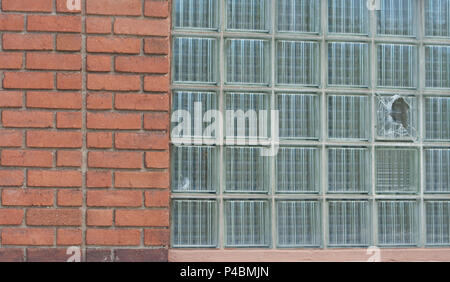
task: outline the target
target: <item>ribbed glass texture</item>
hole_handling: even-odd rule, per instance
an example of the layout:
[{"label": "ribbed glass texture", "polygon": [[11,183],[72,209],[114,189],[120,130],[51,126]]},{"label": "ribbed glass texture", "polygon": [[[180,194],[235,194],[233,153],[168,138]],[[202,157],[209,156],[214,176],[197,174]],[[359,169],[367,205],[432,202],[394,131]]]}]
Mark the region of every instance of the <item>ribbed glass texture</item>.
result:
[{"label": "ribbed glass texture", "polygon": [[450,88],[450,46],[425,46],[425,63],[426,83],[426,87],[435,88]]},{"label": "ribbed glass texture", "polygon": [[333,33],[338,33],[343,34],[347,33],[352,34],[368,34],[368,30],[369,26],[368,21],[369,15],[366,3],[367,3],[367,0],[328,0],[328,32]]},{"label": "ribbed glass texture", "polygon": [[377,201],[378,211],[378,243],[382,246],[387,246],[416,245],[418,237],[416,202],[414,201]]},{"label": "ribbed glass texture", "polygon": [[208,38],[175,37],[173,43],[173,59],[172,63],[174,68],[173,71],[173,81],[175,82],[216,83],[216,45],[216,39]]},{"label": "ribbed glass texture", "polygon": [[365,43],[337,42],[328,43],[328,85],[339,86],[348,86],[361,87],[368,86],[369,67],[368,60],[368,45]]},{"label": "ribbed glass texture", "polygon": [[215,166],[216,166],[217,162],[216,148],[209,146],[172,146],[172,181],[171,185],[174,192],[215,192],[217,184],[218,184]]},{"label": "ribbed glass texture", "polygon": [[418,153],[416,149],[383,148],[378,148],[376,151],[376,191],[380,193],[413,193],[417,192],[418,180]]},{"label": "ribbed glass texture", "polygon": [[277,84],[284,84],[305,85],[309,86],[319,84],[319,44],[315,42],[289,41],[283,40],[277,41]]},{"label": "ribbed glass texture", "polygon": [[217,10],[219,1],[215,0],[175,0],[173,3],[173,9],[174,13],[173,20],[173,24],[175,28],[180,29],[200,28],[205,29],[215,29],[218,27],[217,23],[218,15]]},{"label": "ribbed glass texture", "polygon": [[[210,124],[210,122],[205,122],[204,119],[205,113],[210,110],[217,110],[217,100],[216,93],[212,92],[177,91],[174,91],[172,97],[172,130],[182,122],[186,123],[190,123],[190,132],[173,130],[171,136],[173,138],[189,137],[202,138],[215,138],[218,133],[215,131],[212,132],[212,136],[208,136],[204,135],[204,131]],[[186,113],[189,113],[190,118],[188,121],[184,120]],[[179,110],[186,111],[185,113],[177,112]],[[186,131],[189,129],[186,125]]]},{"label": "ribbed glass texture", "polygon": [[328,137],[335,139],[368,139],[369,135],[370,123],[369,113],[370,115],[369,98],[366,96],[358,96],[336,95],[328,95]]},{"label": "ribbed glass texture", "polygon": [[426,225],[426,243],[429,245],[450,245],[450,201],[425,201]]},{"label": "ribbed glass texture", "polygon": [[278,201],[277,204],[277,235],[278,240],[277,245],[280,247],[319,247],[321,244],[320,225],[321,227],[320,204],[318,201]]},{"label": "ribbed glass texture", "polygon": [[319,150],[316,148],[288,147],[280,147],[276,157],[277,173],[277,192],[282,193],[318,193],[320,184],[319,177]]},{"label": "ribbed glass texture", "polygon": [[268,181],[266,179],[268,171],[268,164],[266,160],[267,158],[262,156],[262,148],[258,147],[226,147],[226,191],[231,192],[246,192],[250,193],[253,192],[262,193],[267,192],[268,186]]},{"label": "ribbed glass texture", "polygon": [[226,239],[226,247],[267,247],[270,243],[270,232],[269,209],[269,202],[262,200],[229,200],[225,201]]},{"label": "ribbed glass texture", "polygon": [[172,200],[172,229],[172,247],[215,247],[217,244],[217,205],[215,200]]},{"label": "ribbed glass texture", "polygon": [[381,1],[381,10],[377,11],[377,33],[380,35],[410,36],[414,36],[416,32],[415,30],[416,26],[415,22],[416,18],[416,11],[415,4],[416,0],[378,0]]},{"label": "ribbed glass texture", "polygon": [[328,148],[328,192],[355,193],[366,193],[369,191],[371,182],[370,181],[369,150],[364,148]]},{"label": "ribbed glass texture", "polygon": [[245,83],[256,84],[268,84],[268,76],[267,61],[269,46],[268,41],[264,40],[250,39],[230,39],[225,42],[226,48],[226,60],[227,66],[226,71],[227,83],[237,83],[241,84]]},{"label": "ribbed glass texture", "polygon": [[277,95],[277,108],[279,112],[279,137],[287,139],[317,139],[319,136],[320,123],[319,118],[318,97],[317,95],[309,94],[281,93]]},{"label": "ribbed glass texture", "polygon": [[370,235],[369,206],[368,201],[330,201],[328,206],[329,234],[329,246],[367,246],[370,241]]},{"label": "ribbed glass texture", "polygon": [[417,86],[417,48],[415,45],[393,44],[378,44],[377,49],[378,77],[378,86],[385,87],[414,88]]},{"label": "ribbed glass texture", "polygon": [[424,102],[425,111],[424,115],[425,123],[425,134],[427,140],[450,140],[450,97],[425,97]]},{"label": "ribbed glass texture", "polygon": [[425,35],[427,36],[446,37],[450,37],[450,0],[425,0]]},{"label": "ribbed glass texture", "polygon": [[418,132],[417,129],[418,120],[417,109],[417,97],[379,96],[376,98],[377,106],[376,110],[377,112],[377,122],[376,129],[377,137],[389,139],[409,139],[417,137]]},{"label": "ribbed glass texture", "polygon": [[429,148],[424,150],[425,166],[425,192],[430,193],[450,193],[450,149],[433,148]]},{"label": "ribbed glass texture", "polygon": [[268,31],[268,25],[270,22],[269,17],[267,14],[267,8],[268,3],[267,0],[227,0],[227,29],[232,30]]},{"label": "ribbed glass texture", "polygon": [[277,15],[278,23],[277,27],[278,31],[285,32],[312,33],[318,33],[320,26],[320,15],[319,17],[320,9],[320,2],[316,0],[277,0],[278,5],[277,8]]},{"label": "ribbed glass texture", "polygon": [[226,108],[227,112],[226,117],[226,138],[249,138],[253,139],[260,138],[267,138],[270,133],[268,122],[268,118],[270,118],[268,95],[263,93],[226,93]]}]

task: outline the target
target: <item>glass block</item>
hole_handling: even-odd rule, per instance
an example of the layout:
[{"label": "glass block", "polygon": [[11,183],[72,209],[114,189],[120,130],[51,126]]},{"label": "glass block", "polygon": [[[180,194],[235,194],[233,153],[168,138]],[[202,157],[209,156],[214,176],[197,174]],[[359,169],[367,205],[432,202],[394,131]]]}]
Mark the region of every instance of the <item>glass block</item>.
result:
[{"label": "glass block", "polygon": [[321,226],[320,203],[317,201],[300,201],[277,201],[277,235],[278,241],[277,243],[278,247],[321,247],[321,233],[320,235]]},{"label": "glass block", "polygon": [[425,46],[425,59],[426,87],[435,88],[450,88],[450,46]]},{"label": "glass block", "polygon": [[425,201],[426,225],[426,244],[439,246],[440,245],[450,245],[450,201]]},{"label": "glass block", "polygon": [[364,87],[368,86],[369,73],[368,54],[368,44],[364,43],[338,42],[328,43],[328,85],[333,86],[345,86]]},{"label": "glass block", "polygon": [[225,203],[225,223],[226,237],[225,241],[227,247],[266,247],[270,244],[271,238],[270,233],[269,202],[262,200],[227,200]]},{"label": "glass block", "polygon": [[418,230],[417,207],[417,203],[414,201],[392,201],[389,200],[385,201],[377,201],[378,213],[378,244],[382,246],[400,246],[405,245],[410,246],[417,245],[418,241]]},{"label": "glass block", "polygon": [[277,84],[286,84],[299,85],[314,86],[319,84],[319,44],[315,42],[291,41],[281,40],[277,42]]},{"label": "glass block", "polygon": [[450,37],[450,0],[425,0],[425,35],[427,36],[446,37]]},{"label": "glass block", "polygon": [[266,0],[227,0],[227,29],[232,30],[264,31],[268,31],[268,26],[270,23],[270,18],[267,12],[268,6],[270,3]]},{"label": "glass block", "polygon": [[377,34],[381,35],[406,36],[414,36],[416,32],[416,26],[415,21],[417,20],[416,13],[415,0],[379,0],[381,5],[381,9],[377,11]]},{"label": "glass block", "polygon": [[377,119],[376,132],[379,139],[415,139],[418,135],[417,127],[418,123],[417,104],[417,97],[405,97],[397,95],[391,96],[379,96],[376,98],[377,106],[376,110]]},{"label": "glass block", "polygon": [[319,166],[319,149],[310,147],[280,147],[276,156],[277,174],[277,185],[276,190],[280,193],[315,193],[319,192],[320,182],[319,177],[320,173]]},{"label": "glass block", "polygon": [[277,20],[278,18],[277,30],[281,32],[313,33],[318,33],[320,28],[320,2],[316,0],[277,0],[278,5],[277,8]]},{"label": "glass block", "polygon": [[367,0],[328,0],[328,33],[351,34],[362,34],[367,35],[369,27],[369,11],[367,8]]},{"label": "glass block", "polygon": [[424,151],[425,181],[425,192],[430,193],[450,193],[450,149],[434,148],[427,148]]},{"label": "glass block", "polygon": [[218,29],[218,7],[219,1],[215,0],[174,0],[173,5],[173,24],[176,29],[189,29],[193,28],[210,29]]},{"label": "glass block", "polygon": [[172,200],[172,228],[172,247],[217,247],[217,204],[215,200],[194,200],[189,199],[185,200]]},{"label": "glass block", "polygon": [[413,88],[417,88],[417,46],[413,45],[395,44],[377,44],[377,52],[378,86],[385,87]]},{"label": "glass block", "polygon": [[424,104],[425,134],[427,140],[450,140],[450,97],[424,97]]}]

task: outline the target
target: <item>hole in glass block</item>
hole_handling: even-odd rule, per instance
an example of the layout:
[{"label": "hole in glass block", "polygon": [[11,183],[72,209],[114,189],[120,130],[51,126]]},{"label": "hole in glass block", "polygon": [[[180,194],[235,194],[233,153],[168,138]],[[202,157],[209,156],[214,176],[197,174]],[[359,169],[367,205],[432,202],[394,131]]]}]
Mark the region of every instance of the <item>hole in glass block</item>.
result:
[{"label": "hole in glass block", "polygon": [[410,109],[408,104],[402,97],[398,97],[393,101],[391,109],[390,114],[394,122],[401,124],[407,130],[409,126],[408,121],[408,115],[409,109]]}]

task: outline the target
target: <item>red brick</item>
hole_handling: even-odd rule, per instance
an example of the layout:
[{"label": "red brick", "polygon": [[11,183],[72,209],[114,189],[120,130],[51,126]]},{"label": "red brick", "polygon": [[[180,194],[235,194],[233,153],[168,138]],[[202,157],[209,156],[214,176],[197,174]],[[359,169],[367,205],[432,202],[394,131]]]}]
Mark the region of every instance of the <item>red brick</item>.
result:
[{"label": "red brick", "polygon": [[167,149],[169,141],[168,139],[168,135],[155,132],[137,133],[122,132],[124,133],[115,133],[115,144],[116,148],[123,149],[140,149],[144,150],[151,149]]},{"label": "red brick", "polygon": [[112,186],[112,175],[111,171],[88,171],[87,174],[87,179],[86,183],[87,187],[92,188],[108,188]]},{"label": "red brick", "polygon": [[4,228],[1,233],[2,243],[4,245],[18,245],[31,246],[29,245],[38,246],[48,246],[53,245],[54,241],[54,230],[45,228],[46,229],[40,228]]},{"label": "red brick", "polygon": [[82,243],[82,231],[79,229],[58,229],[57,232],[57,245],[68,245],[66,246],[81,245]]},{"label": "red brick", "polygon": [[2,122],[4,127],[19,127],[26,128],[24,127],[43,128],[53,127],[53,118],[54,114],[51,112],[23,110],[17,111],[10,111],[4,110],[2,113]]},{"label": "red brick", "polygon": [[125,210],[119,209],[121,210],[116,210],[115,219],[116,226],[146,226],[164,227],[169,225],[169,213],[167,209],[161,210],[150,210],[146,209],[140,210]]},{"label": "red brick", "polygon": [[107,152],[91,151],[88,155],[88,163],[89,167],[100,168],[133,168],[137,169],[142,167],[142,152]]},{"label": "red brick", "polygon": [[164,38],[148,38],[144,39],[144,52],[148,54],[158,54],[167,55],[169,52],[169,45],[170,45],[168,36]]},{"label": "red brick", "polygon": [[68,206],[77,207],[82,206],[83,199],[83,195],[81,191],[79,190],[66,189],[62,190],[59,190],[57,196],[57,202],[58,206]]},{"label": "red brick", "polygon": [[143,73],[158,73],[165,74],[169,72],[169,61],[168,57],[164,57],[160,56],[156,57],[141,57],[137,56],[133,57],[128,57],[120,56],[115,58],[115,67],[116,71],[122,72]]},{"label": "red brick", "polygon": [[17,189],[2,189],[2,205],[5,206],[52,206],[54,199],[54,192],[51,190],[39,189],[19,188]]},{"label": "red brick", "polygon": [[0,147],[20,147],[22,144],[22,137],[23,135],[21,131],[15,130],[8,130],[0,129]]},{"label": "red brick", "polygon": [[148,207],[169,207],[170,201],[170,191],[168,190],[153,190],[151,191],[146,191],[145,194],[145,206]]},{"label": "red brick", "polygon": [[163,151],[165,152],[146,152],[145,159],[146,167],[151,168],[161,169],[165,168],[169,168],[169,163],[170,155],[168,151]]},{"label": "red brick", "polygon": [[82,177],[81,172],[73,170],[54,171],[44,170],[28,170],[28,175],[27,182],[28,186],[33,187],[81,187],[82,183]]},{"label": "red brick", "polygon": [[90,52],[113,53],[138,54],[140,53],[141,40],[136,38],[107,37],[95,36],[88,36],[87,39],[87,51]]},{"label": "red brick", "polygon": [[116,171],[115,174],[115,187],[122,188],[169,188],[169,172],[134,172]]},{"label": "red brick", "polygon": [[90,226],[111,226],[113,221],[113,210],[109,209],[89,209],[87,212],[87,225]]},{"label": "red brick", "polygon": [[28,91],[26,97],[26,106],[29,108],[37,108],[60,109],[81,109],[82,105],[82,96],[80,92],[42,92]]},{"label": "red brick", "polygon": [[28,209],[26,215],[26,221],[27,225],[33,226],[37,225],[48,226],[81,226],[81,210],[77,209],[38,209],[34,208],[32,209]]},{"label": "red brick", "polygon": [[9,53],[3,52],[5,53],[0,53],[0,68],[3,69],[18,69],[22,68],[22,61],[23,57],[22,53]]},{"label": "red brick", "polygon": [[112,250],[110,249],[102,249],[95,248],[91,249],[87,249],[86,252],[86,262],[112,262]]},{"label": "red brick", "polygon": [[104,110],[111,109],[112,107],[112,94],[110,93],[88,93],[87,98],[87,108],[89,109]]},{"label": "red brick", "polygon": [[0,225],[18,225],[22,224],[24,213],[24,211],[20,209],[0,209]]},{"label": "red brick", "polygon": [[[56,3],[56,8],[57,12],[68,13],[79,13],[82,11],[79,9],[69,9],[68,7],[68,3],[72,4],[73,7],[76,8],[75,4],[74,6],[75,0],[57,0]],[[80,2],[81,4],[81,1]]]},{"label": "red brick", "polygon": [[24,260],[24,253],[23,249],[17,248],[4,248],[0,249],[0,262],[23,262]]},{"label": "red brick", "polygon": [[81,35],[65,34],[57,34],[56,46],[57,50],[64,51],[80,51],[81,49]]},{"label": "red brick", "polygon": [[82,87],[82,78],[81,73],[58,73],[57,76],[57,89],[66,90],[80,90]]},{"label": "red brick", "polygon": [[145,114],[144,115],[144,129],[149,130],[167,130],[169,129],[170,121],[170,117],[168,113],[147,113]]},{"label": "red brick", "polygon": [[158,249],[119,249],[115,250],[114,255],[114,261],[117,262],[168,262],[168,250],[165,248],[160,248]]},{"label": "red brick", "polygon": [[89,90],[104,90],[125,91],[140,90],[141,86],[141,80],[139,76],[135,75],[122,75],[100,74],[88,74],[87,82],[87,86]]},{"label": "red brick", "polygon": [[1,14],[0,17],[0,30],[5,31],[23,31],[24,27],[24,15],[10,14]]},{"label": "red brick", "polygon": [[114,32],[117,34],[135,35],[148,36],[168,36],[170,29],[169,19],[145,19],[123,18],[116,18],[114,25]]},{"label": "red brick", "polygon": [[80,148],[82,145],[82,137],[81,132],[61,131],[57,132],[53,131],[28,131],[26,135],[27,141],[27,146],[31,147],[48,148]]},{"label": "red brick", "polygon": [[88,17],[86,20],[86,31],[87,33],[96,34],[106,34],[111,33],[111,29],[112,25],[111,23],[111,19],[106,17]]},{"label": "red brick", "polygon": [[141,115],[132,113],[113,113],[107,112],[109,113],[87,113],[87,128],[92,129],[141,129]]},{"label": "red brick", "polygon": [[167,1],[145,1],[145,7],[144,14],[145,16],[163,18],[167,18],[169,15],[169,2]]},{"label": "red brick", "polygon": [[5,91],[0,91],[0,107],[7,108],[22,107],[22,98],[23,96],[21,92]]},{"label": "red brick", "polygon": [[27,0],[3,0],[2,3],[2,10],[5,11],[14,11],[37,12],[51,12],[53,7],[52,2],[52,0],[35,0],[31,1]]},{"label": "red brick", "polygon": [[144,231],[144,244],[148,246],[167,246],[169,245],[170,237],[170,230],[168,229],[147,229],[145,230]]},{"label": "red brick", "polygon": [[22,186],[24,177],[23,171],[19,170],[0,170],[0,186]]},{"label": "red brick", "polygon": [[67,167],[80,167],[82,162],[81,157],[82,159],[81,152],[79,151],[58,151],[57,154],[57,166],[60,167],[62,166]]},{"label": "red brick", "polygon": [[52,89],[54,86],[54,74],[46,72],[5,72],[4,74],[3,87],[6,88],[29,89]]},{"label": "red brick", "polygon": [[108,72],[112,69],[111,62],[111,58],[110,56],[102,55],[88,55],[87,58],[87,70],[90,71],[99,71]]},{"label": "red brick", "polygon": [[3,150],[1,153],[1,165],[4,166],[32,167],[52,167],[53,163],[53,153],[50,151],[26,150]]},{"label": "red brick", "polygon": [[44,248],[38,247],[40,248],[27,248],[26,251],[27,262],[67,262],[73,255],[73,253],[71,253],[67,254],[67,248]]},{"label": "red brick", "polygon": [[169,110],[169,96],[165,94],[140,94],[128,93],[126,94],[116,94],[115,99],[115,108],[122,110],[136,110],[140,111],[145,110],[156,111],[160,110],[165,111]]},{"label": "red brick", "polygon": [[42,31],[65,32],[81,32],[82,29],[81,24],[81,16],[70,16],[66,15],[62,16],[61,15],[57,16],[49,15],[29,15],[27,21],[27,31]]},{"label": "red brick", "polygon": [[142,206],[143,200],[141,191],[131,191],[109,190],[98,190],[94,191],[87,191],[87,205],[93,207],[138,207]]},{"label": "red brick", "polygon": [[42,70],[81,70],[82,65],[81,58],[81,54],[75,54],[53,53],[44,53],[41,52],[37,53],[27,53],[26,60],[27,60],[26,67],[27,69]]},{"label": "red brick", "polygon": [[53,36],[50,34],[22,34],[10,33],[8,34],[3,34],[3,49],[6,50],[53,50]]},{"label": "red brick", "polygon": [[82,127],[82,116],[81,112],[58,112],[57,115],[57,128],[68,128],[77,129]]},{"label": "red brick", "polygon": [[144,89],[145,91],[156,92],[168,92],[170,83],[168,75],[160,76],[162,75],[155,75],[153,76],[146,76],[144,79]]},{"label": "red brick", "polygon": [[142,7],[141,0],[86,0],[86,10],[88,14],[113,15],[119,15],[138,16],[142,14]]},{"label": "red brick", "polygon": [[111,148],[112,146],[112,133],[110,132],[88,132],[87,135],[87,144],[88,148]]},{"label": "red brick", "polygon": [[109,245],[125,246],[140,245],[140,237],[141,235],[140,230],[134,229],[88,229],[86,233],[86,243],[89,245],[102,245],[104,246]]}]

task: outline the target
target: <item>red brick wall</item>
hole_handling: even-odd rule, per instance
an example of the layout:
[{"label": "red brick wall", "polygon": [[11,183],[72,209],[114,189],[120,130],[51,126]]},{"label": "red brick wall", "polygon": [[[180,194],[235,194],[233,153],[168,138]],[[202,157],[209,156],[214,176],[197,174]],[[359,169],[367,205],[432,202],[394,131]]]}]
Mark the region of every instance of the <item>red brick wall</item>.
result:
[{"label": "red brick wall", "polygon": [[65,254],[69,246],[80,246],[82,261],[166,261],[169,238],[169,94],[169,70],[170,0],[81,0],[81,10],[67,10],[67,0],[2,0],[0,19],[1,46],[0,57],[0,71],[2,82],[0,93],[0,188],[1,192],[0,211],[0,261],[66,261],[71,255]]}]

